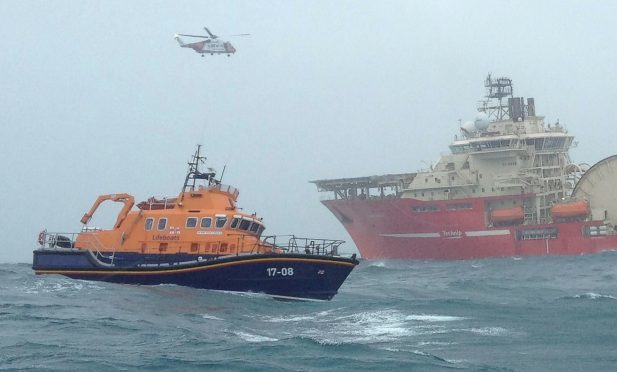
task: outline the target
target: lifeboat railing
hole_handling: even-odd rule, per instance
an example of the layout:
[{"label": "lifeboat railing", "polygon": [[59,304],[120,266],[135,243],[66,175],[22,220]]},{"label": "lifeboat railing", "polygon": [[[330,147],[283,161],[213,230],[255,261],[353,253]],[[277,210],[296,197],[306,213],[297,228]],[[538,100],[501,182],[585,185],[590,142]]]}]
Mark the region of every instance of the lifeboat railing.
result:
[{"label": "lifeboat railing", "polygon": [[202,186],[198,187],[201,189],[210,190],[215,190],[224,192],[228,193],[233,196],[234,199],[238,199],[237,198],[239,194],[239,190],[232,186],[218,183],[220,184],[214,184],[206,186]]},{"label": "lifeboat railing", "polygon": [[90,251],[94,254],[97,259],[102,259],[106,260],[106,263],[113,264],[114,254],[106,255],[101,252],[110,251],[112,249],[107,249],[93,232],[101,230],[96,228],[85,228],[79,233],[53,232],[48,232],[44,230],[39,233],[38,242],[42,249],[49,250],[58,250],[75,249],[75,240],[78,235],[86,236],[88,238],[86,242],[91,245]]}]

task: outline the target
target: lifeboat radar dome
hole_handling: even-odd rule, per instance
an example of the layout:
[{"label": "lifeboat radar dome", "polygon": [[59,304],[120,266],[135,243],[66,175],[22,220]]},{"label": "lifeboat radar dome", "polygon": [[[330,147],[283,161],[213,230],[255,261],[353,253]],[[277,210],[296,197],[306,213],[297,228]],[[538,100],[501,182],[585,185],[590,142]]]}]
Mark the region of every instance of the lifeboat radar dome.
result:
[{"label": "lifeboat radar dome", "polygon": [[477,130],[483,131],[487,129],[489,125],[489,120],[487,114],[483,112],[479,112],[476,116],[475,121],[474,119],[474,124]]}]

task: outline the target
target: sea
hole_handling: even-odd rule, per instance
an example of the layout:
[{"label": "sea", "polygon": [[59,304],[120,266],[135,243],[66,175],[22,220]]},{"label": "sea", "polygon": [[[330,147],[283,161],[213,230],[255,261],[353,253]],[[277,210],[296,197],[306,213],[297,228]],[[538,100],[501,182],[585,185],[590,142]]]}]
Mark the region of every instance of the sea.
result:
[{"label": "sea", "polygon": [[427,371],[454,370],[491,371],[615,371],[617,367],[617,252],[606,252],[601,254],[564,257],[533,257],[451,261],[363,261],[351,274],[332,301],[316,302],[282,301],[260,294],[226,293],[175,286],[136,286],[74,280],[59,276],[34,276],[29,264],[0,264],[0,370],[209,370],[232,371]]}]

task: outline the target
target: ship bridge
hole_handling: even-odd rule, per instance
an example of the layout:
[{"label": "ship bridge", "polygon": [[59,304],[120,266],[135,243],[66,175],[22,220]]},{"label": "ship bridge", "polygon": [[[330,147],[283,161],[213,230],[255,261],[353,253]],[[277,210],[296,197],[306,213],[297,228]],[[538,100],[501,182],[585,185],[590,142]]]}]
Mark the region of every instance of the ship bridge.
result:
[{"label": "ship bridge", "polygon": [[333,192],[325,200],[352,199],[369,199],[392,198],[399,197],[402,190],[410,184],[416,175],[416,173],[405,173],[401,174],[392,174],[376,176],[371,176],[351,178],[328,179],[309,181],[316,184],[319,192]]}]

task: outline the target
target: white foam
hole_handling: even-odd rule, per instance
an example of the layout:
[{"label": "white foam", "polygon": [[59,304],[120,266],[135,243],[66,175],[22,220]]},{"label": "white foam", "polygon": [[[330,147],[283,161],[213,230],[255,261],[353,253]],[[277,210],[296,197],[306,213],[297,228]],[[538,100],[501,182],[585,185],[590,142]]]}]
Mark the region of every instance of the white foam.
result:
[{"label": "white foam", "polygon": [[244,340],[248,342],[260,343],[263,342],[273,342],[278,341],[278,339],[265,336],[257,335],[252,334],[243,332],[234,332],[234,334],[238,336]]},{"label": "white foam", "polygon": [[440,315],[420,314],[422,315],[410,315],[405,318],[405,320],[417,321],[432,322],[446,322],[463,320],[466,318],[454,316]]},{"label": "white foam", "polygon": [[466,331],[484,336],[502,336],[506,335],[510,333],[507,329],[500,327],[484,327],[482,328],[476,328],[464,329],[461,331]]},{"label": "white foam", "polygon": [[580,298],[596,300],[599,299],[617,299],[617,297],[612,296],[608,295],[604,295],[596,293],[590,292],[589,292],[582,295],[577,295],[573,297],[576,298]]},{"label": "white foam", "polygon": [[220,318],[212,315],[206,314],[202,314],[202,318],[212,320],[217,320],[221,321],[224,320]]},{"label": "white foam", "polygon": [[315,330],[310,330],[306,332],[307,336],[322,344],[333,344],[358,343],[366,344],[370,343],[389,342],[415,333],[406,323],[404,314],[394,310],[382,310],[356,313],[338,317],[330,320],[332,324],[327,333]]}]

